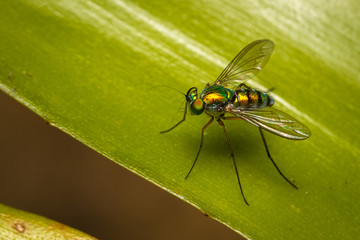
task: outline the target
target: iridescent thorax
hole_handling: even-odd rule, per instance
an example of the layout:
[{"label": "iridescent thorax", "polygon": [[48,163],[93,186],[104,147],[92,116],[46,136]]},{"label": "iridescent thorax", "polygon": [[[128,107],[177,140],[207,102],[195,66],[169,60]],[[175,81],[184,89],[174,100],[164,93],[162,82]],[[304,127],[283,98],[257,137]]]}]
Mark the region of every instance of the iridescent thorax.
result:
[{"label": "iridescent thorax", "polygon": [[203,91],[201,93],[201,98],[204,102],[206,104],[212,104],[223,103],[228,101],[233,98],[234,93],[233,91],[222,86],[218,85],[213,85],[211,86],[205,87]]},{"label": "iridescent thorax", "polygon": [[203,91],[202,91],[200,96],[203,101],[205,104],[205,112],[210,115],[213,116],[219,116],[223,114],[224,112],[225,107],[230,100],[231,102],[234,96],[234,92],[231,90],[219,85],[212,85],[210,86],[206,86]]}]

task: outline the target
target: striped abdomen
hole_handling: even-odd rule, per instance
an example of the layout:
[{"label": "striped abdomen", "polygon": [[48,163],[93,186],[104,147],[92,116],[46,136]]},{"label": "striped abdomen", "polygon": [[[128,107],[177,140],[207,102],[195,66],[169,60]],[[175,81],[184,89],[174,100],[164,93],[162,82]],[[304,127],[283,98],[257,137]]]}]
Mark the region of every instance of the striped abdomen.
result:
[{"label": "striped abdomen", "polygon": [[254,89],[239,89],[235,91],[236,98],[233,104],[238,107],[243,108],[262,108],[266,106],[272,106],[274,103],[274,99],[270,96],[263,92],[258,91]]}]

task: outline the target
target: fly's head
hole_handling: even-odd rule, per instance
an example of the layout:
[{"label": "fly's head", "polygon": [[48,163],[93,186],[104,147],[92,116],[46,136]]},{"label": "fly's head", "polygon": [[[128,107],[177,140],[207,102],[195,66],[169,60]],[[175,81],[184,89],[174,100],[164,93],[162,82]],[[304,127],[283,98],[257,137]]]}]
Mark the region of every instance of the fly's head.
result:
[{"label": "fly's head", "polygon": [[189,109],[192,115],[199,115],[204,111],[205,105],[202,99],[198,97],[197,91],[197,87],[193,87],[189,89],[186,95],[186,99],[189,105]]}]

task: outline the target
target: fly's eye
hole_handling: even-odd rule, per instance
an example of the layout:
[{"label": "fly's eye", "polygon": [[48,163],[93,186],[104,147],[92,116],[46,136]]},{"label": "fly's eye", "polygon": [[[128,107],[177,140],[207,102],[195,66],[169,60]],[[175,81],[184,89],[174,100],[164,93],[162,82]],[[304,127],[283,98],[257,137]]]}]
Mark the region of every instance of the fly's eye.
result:
[{"label": "fly's eye", "polygon": [[198,98],[197,94],[197,90],[196,88],[192,88],[188,91],[187,96],[188,101],[192,102],[193,101]]},{"label": "fly's eye", "polygon": [[199,98],[194,100],[190,103],[190,109],[192,114],[196,115],[200,115],[204,110],[204,102]]}]

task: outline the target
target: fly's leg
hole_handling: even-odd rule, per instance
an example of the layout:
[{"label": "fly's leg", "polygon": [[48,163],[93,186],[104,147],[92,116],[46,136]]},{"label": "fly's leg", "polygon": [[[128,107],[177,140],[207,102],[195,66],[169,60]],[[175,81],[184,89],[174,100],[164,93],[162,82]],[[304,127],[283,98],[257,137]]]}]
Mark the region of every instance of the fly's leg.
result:
[{"label": "fly's leg", "polygon": [[190,170],[186,176],[185,179],[187,179],[194,167],[196,163],[198,158],[203,145],[204,133],[207,127],[213,122],[214,118],[215,117],[211,117],[210,121],[202,128],[201,140],[199,149],[196,157]]},{"label": "fly's leg", "polygon": [[259,127],[260,134],[262,138],[267,154],[268,157],[271,161],[277,170],[280,175],[291,185],[296,189],[298,189],[296,185],[295,185],[285,177],[285,176],[280,170],[274,161],[271,156],[263,133],[261,127]]},{"label": "fly's leg", "polygon": [[164,131],[159,132],[162,133],[160,134],[168,132],[174,129],[175,128],[184,121],[185,121],[186,116],[187,112],[187,106],[188,102],[186,101],[185,105],[185,109],[184,114],[182,120],[169,129]]},{"label": "fly's leg", "polygon": [[225,134],[228,145],[230,151],[234,166],[235,169],[238,182],[242,196],[246,204],[249,205],[249,204],[246,199],[243,192],[241,185],[240,180],[236,163],[234,154],[230,140],[228,133],[224,124],[221,120],[220,118],[217,120],[219,124],[223,129]]},{"label": "fly's leg", "polygon": [[[280,170],[273,159],[272,158],[270,153],[261,127],[258,127],[266,150],[268,158],[269,158],[277,170],[280,175],[291,185],[296,189],[298,189],[296,185],[294,184],[289,180],[285,177],[285,176]],[[221,119],[228,120],[244,120],[244,119],[237,117],[229,116],[231,117],[224,117]]]}]

